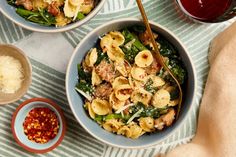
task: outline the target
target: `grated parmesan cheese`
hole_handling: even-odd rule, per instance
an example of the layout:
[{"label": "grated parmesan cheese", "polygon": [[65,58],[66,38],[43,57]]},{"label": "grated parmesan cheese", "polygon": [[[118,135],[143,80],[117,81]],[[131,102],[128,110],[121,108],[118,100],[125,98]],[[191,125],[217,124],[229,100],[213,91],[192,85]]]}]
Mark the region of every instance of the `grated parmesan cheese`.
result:
[{"label": "grated parmesan cheese", "polygon": [[24,78],[23,69],[21,64],[20,61],[12,57],[8,56],[0,56],[0,92],[6,93],[9,94],[15,93],[18,89],[20,89],[22,82]]}]

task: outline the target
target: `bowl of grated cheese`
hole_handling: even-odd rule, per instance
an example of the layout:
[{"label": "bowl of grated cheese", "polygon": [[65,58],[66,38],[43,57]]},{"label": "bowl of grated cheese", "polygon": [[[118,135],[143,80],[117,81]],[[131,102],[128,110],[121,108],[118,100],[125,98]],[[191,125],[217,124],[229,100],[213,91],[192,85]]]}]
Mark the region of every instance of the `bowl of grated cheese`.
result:
[{"label": "bowl of grated cheese", "polygon": [[31,83],[32,79],[32,68],[29,60],[23,51],[12,45],[7,45],[0,44],[0,105],[8,104],[16,101],[20,99],[27,91]]}]

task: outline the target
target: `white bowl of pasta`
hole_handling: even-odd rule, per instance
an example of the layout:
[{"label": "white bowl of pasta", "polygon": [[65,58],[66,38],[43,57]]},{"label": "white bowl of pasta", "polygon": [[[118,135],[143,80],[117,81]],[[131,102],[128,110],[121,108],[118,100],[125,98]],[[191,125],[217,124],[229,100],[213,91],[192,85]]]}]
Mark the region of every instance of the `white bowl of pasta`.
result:
[{"label": "white bowl of pasta", "polygon": [[169,75],[158,63],[152,55],[152,45],[149,40],[142,22],[139,19],[129,18],[112,21],[97,28],[87,35],[78,45],[69,63],[66,75],[66,91],[69,103],[74,115],[79,122],[91,135],[107,144],[117,147],[124,148],[141,148],[156,145],[171,135],[179,127],[184,123],[194,99],[196,84],[196,77],[193,63],[184,46],[178,38],[165,28],[153,22],[149,22],[155,34],[156,41],[159,45],[160,51],[166,63],[178,79],[182,86],[184,96],[179,116],[176,116],[179,97],[178,89]]}]

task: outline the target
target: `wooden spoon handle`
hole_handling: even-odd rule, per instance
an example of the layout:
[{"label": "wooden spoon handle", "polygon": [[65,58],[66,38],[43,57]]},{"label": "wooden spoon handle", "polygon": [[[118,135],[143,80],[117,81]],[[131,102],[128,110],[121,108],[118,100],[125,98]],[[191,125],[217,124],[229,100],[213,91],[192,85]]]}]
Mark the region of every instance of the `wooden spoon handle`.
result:
[{"label": "wooden spoon handle", "polygon": [[179,100],[177,114],[176,119],[178,118],[180,111],[182,103],[182,99],[183,95],[181,86],[177,79],[176,78],[168,67],[165,63],[161,54],[160,53],[158,46],[156,42],[150,26],[147,16],[145,12],[145,10],[142,4],[141,0],[136,0],[137,3],[141,14],[146,28],[148,32],[149,36],[151,39],[152,44],[154,48],[154,52],[153,55],[157,60],[159,64],[161,64],[162,67],[169,73],[176,83],[178,87],[179,91]]}]

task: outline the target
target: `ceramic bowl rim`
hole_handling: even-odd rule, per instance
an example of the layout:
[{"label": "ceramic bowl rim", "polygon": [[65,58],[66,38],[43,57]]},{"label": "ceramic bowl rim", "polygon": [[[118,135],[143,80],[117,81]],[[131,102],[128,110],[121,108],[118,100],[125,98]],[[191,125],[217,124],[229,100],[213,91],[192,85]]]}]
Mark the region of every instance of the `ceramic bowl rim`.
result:
[{"label": "ceramic bowl rim", "polygon": [[[60,28],[61,27],[56,28],[54,25],[53,27],[55,27],[55,29],[53,29],[47,30],[42,27],[43,28],[37,28],[28,25],[28,22],[31,22],[25,20],[25,22],[19,22],[16,20],[2,9],[1,5],[0,7],[0,11],[3,15],[16,24],[28,30],[36,32],[47,33],[56,33],[68,31],[83,25],[84,24],[89,21],[101,10],[104,5],[106,1],[107,0],[101,0],[97,6],[83,19],[74,23],[72,23],[68,25],[64,26]],[[43,26],[46,28],[49,26]]]},{"label": "ceramic bowl rim", "polygon": [[161,141],[155,142],[154,142],[140,146],[124,146],[112,143],[108,141],[104,140],[91,132],[90,133],[90,129],[85,126],[81,121],[77,114],[72,105],[72,102],[69,97],[69,91],[68,87],[69,81],[69,70],[76,54],[76,53],[84,42],[93,34],[103,27],[111,25],[115,23],[130,22],[141,22],[143,21],[138,18],[120,18],[122,19],[113,20],[102,25],[98,27],[86,35],[80,42],[76,47],[70,59],[67,67],[65,85],[66,83],[66,93],[69,104],[70,107],[76,119],[85,130],[91,135],[100,141],[111,146],[119,148],[132,149],[139,149],[143,148],[152,147],[160,143],[175,133],[183,124],[186,120],[192,107],[193,107],[194,100],[196,99],[197,85],[197,80],[195,67],[193,63],[192,59],[188,53],[187,49],[177,36],[173,34],[173,33],[163,26],[152,21],[150,21],[150,24],[158,27],[165,31],[168,34],[174,38],[181,46],[184,50],[187,57],[190,62],[192,70],[194,83],[193,86],[193,95],[190,106],[189,110],[187,110],[185,115],[181,122],[166,136]]},{"label": "ceramic bowl rim", "polygon": [[[11,131],[12,129],[13,136],[17,143],[26,150],[33,153],[40,153],[40,154],[48,152],[52,150],[58,146],[62,141],[65,135],[66,129],[66,124],[64,115],[61,108],[54,102],[51,100],[47,98],[32,98],[25,101],[19,105],[13,114],[11,124]],[[60,136],[56,143],[49,147],[45,149],[39,150],[38,149],[34,149],[26,145],[20,141],[16,134],[15,127],[15,123],[16,117],[18,113],[24,106],[29,105],[33,102],[35,102],[35,101],[47,103],[46,104],[53,107],[59,114],[62,121],[62,131]]]}]

